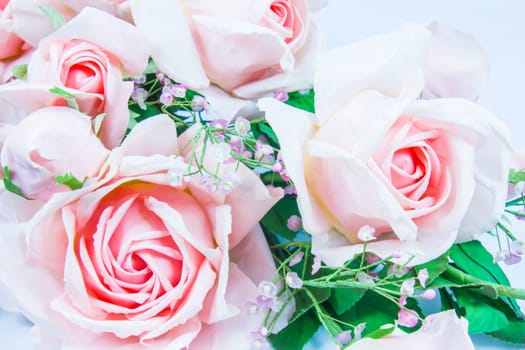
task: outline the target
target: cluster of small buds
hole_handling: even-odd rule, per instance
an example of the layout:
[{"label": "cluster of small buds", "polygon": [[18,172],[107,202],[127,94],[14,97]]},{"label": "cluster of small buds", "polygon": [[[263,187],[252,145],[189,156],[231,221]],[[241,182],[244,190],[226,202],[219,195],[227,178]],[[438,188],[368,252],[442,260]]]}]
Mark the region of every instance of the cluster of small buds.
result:
[{"label": "cluster of small buds", "polygon": [[170,106],[173,102],[174,98],[185,98],[187,90],[186,86],[178,84],[172,84],[170,80],[166,80],[162,89],[161,95],[159,99],[162,104],[166,106]]},{"label": "cluster of small buds", "polygon": [[283,89],[279,89],[275,91],[273,95],[274,98],[282,102],[286,102],[289,98],[287,91]]},{"label": "cluster of small buds", "polygon": [[288,264],[291,268],[292,267],[298,264],[302,261],[304,257],[304,252],[302,251],[300,251],[294,255],[293,256],[289,261]]},{"label": "cluster of small buds", "polygon": [[494,263],[502,261],[507,265],[512,265],[520,263],[522,259],[520,255],[522,255],[512,251],[508,250],[504,249],[506,250],[501,250],[496,253],[494,257]]},{"label": "cluster of small buds", "polygon": [[272,349],[272,348],[267,338],[266,338],[268,334],[268,330],[264,327],[263,327],[259,330],[251,333],[254,339],[252,345],[252,350],[267,350]]},{"label": "cluster of small buds", "polygon": [[314,256],[313,261],[311,274],[314,275],[320,270],[321,266],[321,258],[318,256]]},{"label": "cluster of small buds", "polygon": [[192,99],[191,106],[192,110],[196,112],[206,111],[208,109],[208,105],[207,101],[205,97],[199,95],[195,95]]},{"label": "cluster of small buds", "polygon": [[219,178],[206,174],[202,175],[200,180],[201,184],[205,186],[209,192],[213,193],[218,192],[222,192],[220,193],[226,194],[230,193],[234,188],[237,185],[238,181],[234,176],[223,176]]},{"label": "cluster of small buds", "polygon": [[374,277],[376,276],[369,274],[365,273],[367,272],[361,271],[359,272],[358,272],[356,277],[359,282],[364,284],[371,285],[375,285]]},{"label": "cluster of small buds", "polygon": [[399,310],[397,323],[402,326],[409,327],[407,328],[412,328],[418,325],[419,321],[419,317],[415,311],[403,308]]},{"label": "cluster of small buds", "polygon": [[402,266],[395,264],[393,264],[388,267],[388,276],[393,276],[399,278],[403,277],[404,276],[410,271],[410,267],[406,266]]},{"label": "cluster of small buds", "polygon": [[288,272],[286,275],[285,280],[286,284],[292,289],[298,289],[302,288],[303,284],[303,280],[300,278],[296,272]]},{"label": "cluster of small buds", "polygon": [[302,229],[303,225],[302,224],[302,218],[296,215],[292,215],[288,218],[287,223],[287,227],[290,231],[295,232],[297,232]]},{"label": "cluster of small buds", "polygon": [[140,87],[135,87],[132,93],[131,98],[131,99],[137,103],[142,110],[146,110],[147,108],[145,102],[148,96],[148,93],[144,88]]},{"label": "cluster of small buds", "polygon": [[362,338],[362,333],[366,327],[366,323],[361,323],[354,327],[353,332],[353,338],[352,335],[352,331],[350,330],[345,330],[343,331],[335,337],[335,339],[340,345],[344,346],[348,344],[352,341],[352,339],[356,340],[356,341]]},{"label": "cluster of small buds", "polygon": [[357,235],[357,236],[361,241],[366,242],[377,239],[376,238],[375,233],[375,228],[372,227],[368,225],[363,225],[363,226],[359,228]]},{"label": "cluster of small buds", "polygon": [[426,286],[426,282],[428,281],[429,275],[428,270],[425,268],[424,268],[420,270],[417,275],[417,279],[418,279],[422,287],[425,288]]}]

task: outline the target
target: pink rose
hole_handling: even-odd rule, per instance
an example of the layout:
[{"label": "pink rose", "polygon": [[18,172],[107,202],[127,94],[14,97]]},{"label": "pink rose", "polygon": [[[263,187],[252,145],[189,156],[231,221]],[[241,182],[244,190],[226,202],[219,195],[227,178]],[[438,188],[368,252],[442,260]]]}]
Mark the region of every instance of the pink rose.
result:
[{"label": "pink rose", "polygon": [[366,249],[382,257],[401,254],[400,263],[414,256],[413,265],[433,259],[447,250],[453,242],[467,240],[492,228],[499,219],[504,207],[507,177],[511,152],[508,140],[509,131],[492,114],[470,101],[456,98],[427,100],[418,99],[424,86],[422,70],[430,33],[423,27],[412,25],[393,33],[368,39],[327,53],[319,62],[316,73],[316,115],[292,108],[273,99],[263,99],[259,103],[280,140],[283,158],[289,175],[295,183],[305,229],[312,234],[314,254],[330,265],[340,265],[363,249],[363,235],[357,235],[366,224],[374,230]]},{"label": "pink rose", "polygon": [[[48,105],[64,105],[67,101],[62,97],[49,91],[50,87],[58,87],[66,90],[74,96],[81,111],[92,117],[105,113],[99,135],[104,144],[109,148],[116,147],[121,141],[129,123],[128,101],[133,89],[133,82],[123,80],[123,76],[139,76],[145,68],[149,53],[147,41],[137,31],[135,27],[104,12],[91,8],[86,8],[77,16],[52,34],[41,41],[28,64],[27,80],[22,83],[18,81],[0,86],[0,97],[23,110],[29,112]],[[102,28],[112,28],[112,35],[108,36]],[[138,45],[123,45],[132,42]]]},{"label": "pink rose", "polygon": [[210,81],[227,91],[241,97],[254,97],[282,88],[296,90],[310,86],[312,79],[312,64],[319,44],[318,31],[311,17],[307,0],[261,0],[249,2],[233,0],[219,2],[213,1],[184,2],[182,6],[178,1],[162,0],[153,4],[142,1],[129,1],[133,17],[137,26],[146,33],[154,45],[153,58],[160,69],[174,79],[191,87],[199,89],[206,87]]},{"label": "pink rose", "polygon": [[13,20],[11,12],[11,5],[10,0],[1,0],[0,3],[0,60],[4,60],[11,57],[15,56],[21,53],[24,42],[14,31],[14,27]]},{"label": "pink rose", "polygon": [[80,182],[86,177],[95,176],[106,159],[108,152],[93,132],[91,119],[79,112],[67,107],[48,107],[36,111],[26,117],[11,130],[2,148],[0,158],[2,166],[8,166],[12,182],[16,184],[28,198],[46,200],[55,192],[64,190],[68,187],[56,184],[56,176],[72,173]]},{"label": "pink rose", "polygon": [[17,35],[33,46],[38,46],[40,40],[56,30],[52,25],[50,18],[40,9],[40,6],[53,9],[67,21],[73,18],[83,9],[87,7],[96,8],[131,23],[131,16],[127,0],[77,0],[73,1],[65,0],[10,0],[12,8],[12,13],[15,31]]},{"label": "pink rose", "polygon": [[468,322],[466,319],[457,317],[453,309],[448,311],[434,314],[427,317],[422,328],[414,333],[408,334],[398,330],[387,336],[379,339],[365,338],[350,346],[349,350],[404,349],[411,349],[415,348],[431,350],[451,349],[474,350],[474,346],[468,335]]},{"label": "pink rose", "polygon": [[448,28],[435,21],[427,27],[433,33],[429,45],[429,51],[425,65],[425,87],[422,94],[423,98],[459,97],[476,100],[488,82],[489,74],[489,63],[484,51],[472,37],[462,32]]},{"label": "pink rose", "polygon": [[[251,332],[259,329],[261,320],[248,314],[245,304],[256,299],[258,280],[270,278],[276,270],[261,230],[254,227],[263,214],[279,199],[280,193],[270,193],[257,176],[244,167],[238,173],[240,184],[228,194],[212,193],[202,186],[197,174],[190,182],[178,181],[174,175],[190,166],[177,155],[187,134],[177,140],[175,125],[167,116],[152,117],[137,125],[119,148],[113,150],[97,179],[91,179],[82,189],[56,194],[23,227],[12,225],[1,238],[0,258],[7,261],[5,283],[16,298],[20,308],[35,324],[37,341],[51,348],[100,349],[249,349],[253,340]],[[155,143],[151,143],[151,135],[155,135]]]}]

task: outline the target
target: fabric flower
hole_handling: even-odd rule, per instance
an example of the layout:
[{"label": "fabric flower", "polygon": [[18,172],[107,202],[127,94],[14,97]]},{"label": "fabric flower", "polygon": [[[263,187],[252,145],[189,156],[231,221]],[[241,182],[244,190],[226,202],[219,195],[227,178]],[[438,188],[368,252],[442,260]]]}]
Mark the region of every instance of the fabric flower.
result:
[{"label": "fabric flower", "polygon": [[[133,90],[133,82],[123,80],[123,76],[138,76],[146,67],[149,51],[147,42],[133,26],[95,8],[86,8],[80,14],[49,36],[42,40],[29,61],[27,79],[23,82],[18,81],[0,86],[0,98],[28,113],[45,106],[66,104],[66,99],[49,91],[50,88],[57,87],[67,91],[75,97],[81,111],[92,117],[104,114],[99,136],[107,148],[116,147],[121,141],[129,123],[128,100]],[[101,28],[111,28],[114,35],[108,36]],[[141,45],[123,45],[130,42],[141,42]]]},{"label": "fabric flower", "polygon": [[14,25],[11,10],[12,5],[10,0],[4,0],[0,2],[0,60],[4,60],[20,54],[21,53],[24,42],[14,31]]},{"label": "fabric flower", "polygon": [[162,0],[154,3],[132,0],[130,6],[135,23],[150,39],[154,44],[153,57],[160,70],[164,72],[174,79],[192,88],[201,89],[206,87],[210,81],[227,91],[241,97],[250,98],[282,88],[297,90],[311,85],[311,68],[319,44],[318,31],[311,17],[307,0],[265,0],[249,1],[230,0],[220,2],[207,0],[180,3],[176,1]]},{"label": "fabric flower", "polygon": [[448,349],[457,349],[474,350],[474,346],[468,335],[468,321],[463,318],[458,318],[453,310],[448,311],[428,316],[423,327],[419,330],[411,334],[407,334],[399,330],[394,331],[391,335],[378,339],[366,338],[360,340],[350,346],[348,350],[368,350],[418,348],[431,350]]},{"label": "fabric flower", "polygon": [[[11,4],[11,8],[13,20],[13,27],[18,36],[34,47],[38,46],[40,40],[55,31],[51,20],[40,7],[55,10],[58,16],[62,16],[64,20],[69,21],[85,8],[90,7],[95,8],[132,23],[131,16],[127,0],[78,0],[74,1],[62,0],[9,0]],[[92,27],[91,29],[97,28],[100,30],[105,27]]]},{"label": "fabric flower", "polygon": [[313,252],[329,265],[339,266],[364,248],[357,234],[361,226],[368,225],[375,229],[374,240],[368,242],[367,249],[381,257],[396,256],[395,261],[404,262],[414,256],[411,265],[430,260],[446,251],[454,242],[467,240],[492,228],[499,219],[504,207],[507,175],[511,152],[508,140],[509,131],[492,114],[470,101],[456,98],[425,100],[418,99],[424,86],[423,70],[430,34],[423,26],[409,25],[397,32],[364,40],[353,45],[333,50],[320,60],[316,73],[316,115],[284,105],[273,99],[263,99],[259,103],[280,140],[282,156],[289,175],[296,185],[299,205],[305,230],[312,234]]},{"label": "fabric flower", "polygon": [[[259,281],[269,279],[276,270],[261,229],[254,227],[260,218],[280,197],[280,192],[270,193],[254,173],[245,169],[239,171],[240,185],[226,196],[209,192],[197,181],[174,183],[171,173],[189,166],[183,158],[175,156],[184,144],[184,135],[177,139],[174,123],[165,115],[151,118],[137,125],[119,148],[113,150],[100,174],[80,189],[56,194],[24,225],[4,225],[0,255],[5,273],[5,283],[17,300],[19,308],[36,324],[36,341],[53,348],[102,349],[200,349],[249,348],[253,340],[251,332],[261,328],[260,320],[246,313],[243,306],[257,297]],[[150,143],[150,135],[155,135],[156,143]]]},{"label": "fabric flower", "polygon": [[56,177],[70,173],[80,181],[86,177],[95,176],[106,159],[109,152],[95,135],[90,119],[79,112],[67,107],[48,107],[36,111],[26,117],[12,129],[3,146],[0,157],[2,166],[8,166],[12,182],[17,185],[28,198],[46,200],[54,193],[68,188],[64,185],[57,185]]},{"label": "fabric flower", "polygon": [[488,82],[489,74],[489,66],[488,59],[483,50],[475,40],[468,34],[448,28],[437,22],[433,22],[428,27],[432,34],[429,44],[429,51],[424,65],[425,85],[422,94],[423,98],[461,97],[472,100],[476,100]]}]

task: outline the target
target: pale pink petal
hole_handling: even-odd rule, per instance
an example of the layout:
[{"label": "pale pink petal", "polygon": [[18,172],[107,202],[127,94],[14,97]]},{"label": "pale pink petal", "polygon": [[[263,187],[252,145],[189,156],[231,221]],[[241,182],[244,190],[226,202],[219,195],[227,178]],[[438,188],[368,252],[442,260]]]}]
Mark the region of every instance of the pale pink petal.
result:
[{"label": "pale pink petal", "polygon": [[457,97],[476,100],[488,82],[489,74],[489,66],[488,59],[483,50],[474,38],[462,32],[448,28],[437,22],[433,22],[427,27],[432,33],[426,62],[424,66],[425,82],[425,87],[422,94],[423,98],[429,99],[434,98]]},{"label": "pale pink petal", "polygon": [[[207,325],[203,325],[203,329],[192,345],[195,349],[208,349],[212,350],[233,349],[250,349],[253,341],[253,336],[251,332],[259,330],[262,324],[262,318],[250,315],[245,308],[246,303],[254,300],[258,292],[256,285],[239,270],[236,265],[232,264],[230,270],[227,295],[228,301],[237,307],[238,311],[237,315],[217,323]],[[227,337],[223,336],[228,333]]]},{"label": "pale pink petal", "polygon": [[315,126],[316,121],[314,115],[298,109],[292,108],[272,98],[266,98],[259,100],[258,105],[261,110],[265,112],[266,117],[279,139],[281,147],[283,159],[289,176],[293,179],[300,199],[299,206],[302,216],[304,226],[309,230],[316,232],[320,232],[330,229],[330,224],[316,201],[310,193],[307,187],[304,175],[304,150],[308,138],[310,138]]},{"label": "pale pink petal", "polygon": [[230,91],[246,83],[263,78],[272,68],[278,71],[288,71],[292,69],[294,64],[294,59],[290,50],[275,32],[254,24],[237,21],[229,21],[195,14],[192,18],[196,39],[196,43],[204,67],[210,80],[225,90]]},{"label": "pale pink petal", "polygon": [[[492,114],[477,104],[465,100],[453,99],[440,99],[427,101],[417,101],[410,105],[406,113],[416,116],[424,116],[428,119],[428,123],[446,123],[449,131],[463,136],[462,140],[470,145],[475,151],[476,155],[473,161],[474,171],[474,179],[465,180],[464,185],[470,182],[475,184],[474,193],[470,206],[461,223],[459,230],[458,241],[468,240],[477,235],[491,229],[500,218],[503,210],[506,196],[508,171],[512,154],[512,150],[509,139],[510,132],[503,123]],[[463,151],[454,151],[456,156]]]},{"label": "pale pink petal", "polygon": [[276,271],[274,262],[263,232],[260,226],[256,225],[231,251],[230,256],[231,261],[237,265],[240,270],[256,284],[263,280],[271,280]]},{"label": "pale pink petal", "polygon": [[[165,115],[159,115],[147,119],[137,124],[126,137],[122,145],[122,150],[126,155],[141,156],[148,156],[158,154],[168,156],[177,154],[178,150],[177,132],[174,121]],[[154,135],[155,142],[152,142],[152,135]]]},{"label": "pale pink petal", "polygon": [[[365,39],[350,45],[334,49],[319,58],[315,75],[315,81],[316,93],[315,98],[316,112],[322,121],[335,113],[348,98],[364,90],[372,89],[378,91],[387,96],[413,98],[418,97],[423,87],[422,73],[420,69],[425,59],[426,47],[430,38],[430,33],[425,27],[413,24],[407,24],[398,31]],[[350,78],[341,80],[342,76]]]},{"label": "pale pink petal", "polygon": [[432,323],[411,334],[407,334],[401,331],[397,330],[392,334],[379,339],[365,338],[361,339],[350,347],[351,350],[371,350],[394,349],[409,349],[418,348],[432,350],[451,349],[474,350],[474,345],[468,335],[468,322],[466,319],[457,317],[454,310],[451,310],[430,316],[433,317]]},{"label": "pale pink petal", "polygon": [[233,90],[235,95],[245,98],[256,98],[273,92],[284,87],[288,91],[295,91],[311,87],[314,79],[314,73],[315,61],[323,48],[323,42],[321,37],[321,33],[315,22],[311,21],[309,26],[305,41],[298,51],[294,53],[295,59],[294,68],[286,72],[278,73],[269,77],[245,84]]},{"label": "pale pink petal", "polygon": [[201,62],[183,11],[178,1],[164,0],[158,0],[154,2],[147,2],[139,0],[130,0],[129,2],[135,23],[152,44],[152,57],[160,70],[176,81],[194,89],[199,89],[207,87],[209,82]]},{"label": "pale pink petal", "polygon": [[209,113],[216,119],[223,119],[228,121],[232,121],[237,117],[249,118],[255,116],[259,111],[254,101],[237,98],[233,97],[225,92],[225,91],[216,86],[212,85],[205,89],[199,90],[206,98],[210,105],[209,108]]},{"label": "pale pink petal", "polygon": [[[282,198],[284,192],[279,188],[267,188],[253,171],[241,165],[237,172],[240,178],[240,183],[234,187],[232,191],[226,196],[226,203],[230,205],[232,209],[233,225],[232,233],[230,237],[230,246],[235,247],[262,218],[277,201]],[[245,208],[250,208],[249,212]]]}]

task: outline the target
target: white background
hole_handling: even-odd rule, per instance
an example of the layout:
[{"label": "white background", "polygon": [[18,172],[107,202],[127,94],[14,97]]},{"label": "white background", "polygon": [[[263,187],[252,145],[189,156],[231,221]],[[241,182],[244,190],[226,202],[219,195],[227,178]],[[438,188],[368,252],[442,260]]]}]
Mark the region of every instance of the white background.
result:
[{"label": "white background", "polygon": [[[491,65],[491,83],[479,101],[511,126],[514,145],[525,148],[525,93],[523,86],[525,79],[525,0],[360,0],[329,0],[329,5],[315,15],[321,27],[327,34],[327,43],[330,48],[341,45],[372,35],[397,29],[405,21],[428,22],[436,19],[448,25],[474,35],[478,41],[485,49]],[[29,323],[20,316],[0,311],[0,349],[32,349],[29,335]],[[475,336],[475,343],[478,350],[517,348],[493,340],[483,336]],[[525,288],[525,261],[521,264],[507,268],[514,286]],[[309,349],[335,349],[332,344],[321,345],[323,338],[321,334],[316,340],[310,344]],[[525,239],[525,230],[517,233]],[[495,241],[487,240],[491,244],[496,245]]]}]

